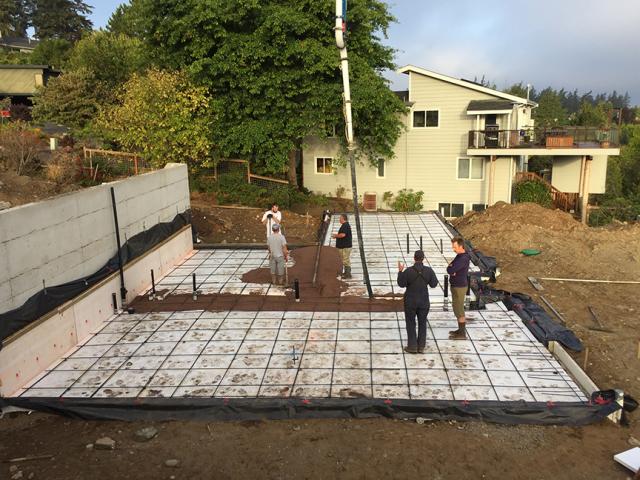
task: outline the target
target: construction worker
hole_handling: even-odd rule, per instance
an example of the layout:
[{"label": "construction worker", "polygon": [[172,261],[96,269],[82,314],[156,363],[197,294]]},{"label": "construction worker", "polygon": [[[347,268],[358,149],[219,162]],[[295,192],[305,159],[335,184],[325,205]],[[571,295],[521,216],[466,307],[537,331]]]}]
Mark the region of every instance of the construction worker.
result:
[{"label": "construction worker", "polygon": [[282,220],[282,214],[279,210],[278,203],[273,203],[270,208],[270,209],[264,212],[261,222],[266,226],[266,232],[267,238],[273,233],[272,226],[275,224],[281,224]]},{"label": "construction worker", "polygon": [[285,268],[285,264],[288,259],[288,251],[285,237],[280,233],[280,226],[277,222],[272,225],[272,233],[267,239],[267,244],[269,253],[271,280],[274,285],[284,285]]},{"label": "construction worker", "polygon": [[[405,352],[413,354],[418,353],[423,353],[426,345],[427,329],[427,317],[430,307],[428,287],[435,288],[439,283],[433,270],[423,264],[425,256],[423,250],[419,250],[414,253],[414,265],[406,269],[402,262],[398,262],[398,269],[397,284],[401,287],[406,289],[404,293],[404,309],[407,332],[407,346],[403,348]],[[418,333],[416,339],[416,315],[418,322]]]},{"label": "construction worker", "polygon": [[347,279],[351,278],[351,268],[350,257],[352,246],[352,234],[350,225],[348,222],[348,218],[346,214],[341,214],[339,220],[341,225],[338,233],[332,235],[332,238],[336,239],[336,247],[340,255],[342,263],[342,269],[341,276],[343,279]]},{"label": "construction worker", "polygon": [[464,238],[457,236],[452,239],[452,249],[457,255],[447,268],[447,272],[450,277],[453,310],[458,323],[458,329],[449,332],[449,338],[455,340],[463,340],[467,338],[466,333],[466,321],[464,307],[465,296],[468,288],[468,275],[470,258],[465,249],[464,244]]}]

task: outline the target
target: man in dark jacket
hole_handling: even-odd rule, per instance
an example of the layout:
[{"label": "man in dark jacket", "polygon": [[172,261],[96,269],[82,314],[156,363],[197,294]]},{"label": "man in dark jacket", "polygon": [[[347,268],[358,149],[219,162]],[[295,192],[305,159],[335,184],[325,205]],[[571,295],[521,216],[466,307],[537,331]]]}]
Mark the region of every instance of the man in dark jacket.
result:
[{"label": "man in dark jacket", "polygon": [[458,322],[458,329],[449,332],[449,339],[462,340],[466,339],[466,321],[464,307],[464,301],[468,285],[468,275],[470,258],[465,249],[463,237],[457,237],[452,238],[452,248],[457,255],[447,268],[447,272],[450,276],[450,280],[453,310]]},{"label": "man in dark jacket", "polygon": [[343,269],[341,275],[343,279],[351,279],[351,266],[350,257],[352,246],[352,234],[350,225],[346,214],[341,214],[339,220],[341,225],[338,233],[331,235],[336,241],[336,247],[338,250],[342,263]]},{"label": "man in dark jacket", "polygon": [[[398,261],[398,271],[397,282],[400,287],[406,288],[404,295],[404,309],[408,340],[408,344],[403,350],[409,353],[423,353],[426,345],[427,329],[427,317],[430,305],[428,287],[435,288],[439,282],[432,268],[423,265],[424,257],[423,251],[419,250],[414,253],[414,265],[406,269],[402,263]],[[416,340],[416,315],[418,320],[418,334]]]}]

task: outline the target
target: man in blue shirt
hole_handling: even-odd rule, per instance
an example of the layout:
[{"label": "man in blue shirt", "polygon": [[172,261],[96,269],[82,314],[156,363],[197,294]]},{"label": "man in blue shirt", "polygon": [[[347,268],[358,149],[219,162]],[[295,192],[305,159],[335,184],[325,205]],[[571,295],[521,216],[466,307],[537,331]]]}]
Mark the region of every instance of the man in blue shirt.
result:
[{"label": "man in blue shirt", "polygon": [[466,333],[466,321],[464,307],[464,301],[468,285],[468,275],[470,258],[465,249],[464,244],[464,238],[457,236],[452,239],[452,248],[457,255],[447,268],[447,272],[450,277],[453,310],[458,322],[458,329],[449,332],[449,338],[455,340],[463,340],[467,338]]},{"label": "man in blue shirt", "polygon": [[[398,261],[398,271],[397,282],[399,286],[406,289],[404,293],[404,309],[407,332],[407,346],[403,349],[408,353],[423,353],[426,345],[427,329],[427,317],[430,305],[428,287],[435,288],[439,282],[432,268],[423,265],[424,257],[423,251],[419,250],[414,253],[414,265],[406,269],[402,263]],[[416,339],[416,315],[418,320],[418,334]]]}]

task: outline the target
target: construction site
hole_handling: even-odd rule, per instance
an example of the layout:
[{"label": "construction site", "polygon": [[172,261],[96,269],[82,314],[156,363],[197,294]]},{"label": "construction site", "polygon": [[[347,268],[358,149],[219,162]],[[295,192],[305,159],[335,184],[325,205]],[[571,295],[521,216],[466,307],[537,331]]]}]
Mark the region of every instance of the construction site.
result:
[{"label": "construction site", "polygon": [[[595,229],[582,225],[568,214],[531,204],[497,204],[484,212],[467,215],[452,224],[436,213],[362,213],[360,219],[366,266],[354,252],[352,279],[339,278],[340,262],[332,235],[340,227],[337,214],[285,215],[308,223],[317,241],[293,246],[287,266],[287,286],[272,285],[268,269],[268,254],[263,243],[198,245],[190,220],[190,198],[186,166],[174,164],[159,170],[0,212],[3,260],[0,368],[3,437],[16,439],[2,444],[3,458],[43,456],[54,460],[27,462],[39,478],[78,478],[108,464],[117,477],[140,455],[152,458],[157,452],[149,447],[158,440],[182,462],[181,476],[197,477],[202,466],[187,450],[239,448],[251,438],[262,437],[260,450],[270,458],[270,476],[297,477],[303,470],[303,464],[277,462],[264,448],[284,450],[289,441],[304,449],[322,445],[322,455],[306,454],[312,463],[357,477],[366,476],[354,462],[380,442],[392,444],[414,436],[425,442],[410,449],[435,448],[432,442],[467,442],[474,455],[498,455],[497,446],[508,440],[512,460],[525,448],[530,461],[557,449],[588,448],[598,463],[583,466],[571,452],[577,479],[607,472],[607,478],[625,478],[622,466],[616,474],[610,457],[638,437],[631,406],[637,393],[638,340],[634,322],[639,306],[633,294],[638,285],[623,282],[637,274],[640,251],[638,224]],[[414,251],[420,249],[439,280],[431,291],[427,349],[420,355],[406,354],[402,291],[396,282],[398,261],[411,265]],[[454,256],[450,238],[463,233],[473,262],[467,300],[468,340],[450,340],[446,333],[457,324],[450,303],[445,269]],[[220,476],[251,470],[262,455],[247,463],[227,453]],[[103,456],[85,447],[104,435],[118,443],[110,457]],[[138,444],[131,431],[153,423],[161,438]],[[168,478],[172,472],[161,461],[139,478]],[[498,460],[498,470],[477,466],[472,475],[497,479],[507,460]],[[344,460],[339,450],[357,434],[361,445]],[[416,474],[435,466],[435,461],[415,463]],[[78,462],[90,464],[74,477],[68,473]],[[449,476],[463,465],[437,467]],[[523,248],[538,249],[540,255],[524,256]],[[391,463],[374,467],[377,474],[391,468]],[[55,433],[70,438],[50,443]],[[404,455],[384,448],[385,456]],[[556,469],[568,458],[544,468]]]}]

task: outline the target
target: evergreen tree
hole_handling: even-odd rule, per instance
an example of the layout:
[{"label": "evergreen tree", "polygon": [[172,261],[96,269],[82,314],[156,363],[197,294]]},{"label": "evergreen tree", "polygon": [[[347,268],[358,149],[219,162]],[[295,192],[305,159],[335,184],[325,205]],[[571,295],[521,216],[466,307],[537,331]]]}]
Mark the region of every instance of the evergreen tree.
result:
[{"label": "evergreen tree", "polygon": [[92,23],[86,16],[91,13],[92,8],[81,0],[33,0],[34,4],[32,22],[32,24],[35,30],[35,34],[38,39],[52,39],[59,38],[68,40],[74,42],[80,39],[83,33],[91,31],[92,27]]},{"label": "evergreen tree", "polygon": [[0,34],[3,36],[9,36],[26,37],[26,31],[30,24],[30,17],[32,8],[31,0],[0,0]]}]

